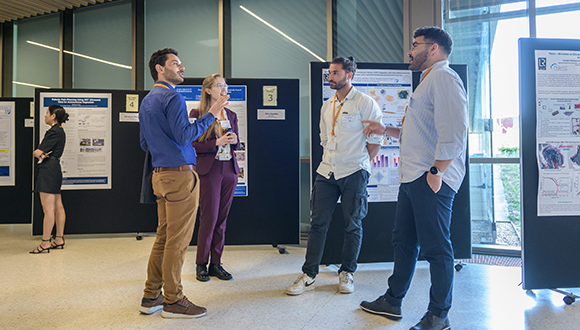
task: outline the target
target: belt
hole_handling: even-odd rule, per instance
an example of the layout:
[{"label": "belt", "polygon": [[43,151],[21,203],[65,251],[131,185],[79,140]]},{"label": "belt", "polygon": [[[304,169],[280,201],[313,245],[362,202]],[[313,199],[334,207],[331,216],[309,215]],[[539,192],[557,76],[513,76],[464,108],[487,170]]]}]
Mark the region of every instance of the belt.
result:
[{"label": "belt", "polygon": [[195,170],[195,169],[194,165],[181,165],[183,166],[169,167],[155,167],[154,170],[155,173],[166,171],[184,171]]}]

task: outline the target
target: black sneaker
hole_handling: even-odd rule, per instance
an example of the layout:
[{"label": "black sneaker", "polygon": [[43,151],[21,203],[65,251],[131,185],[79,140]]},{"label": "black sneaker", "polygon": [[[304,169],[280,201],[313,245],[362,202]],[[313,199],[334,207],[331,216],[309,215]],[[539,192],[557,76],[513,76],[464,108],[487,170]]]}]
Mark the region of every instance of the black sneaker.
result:
[{"label": "black sneaker", "polygon": [[209,265],[208,274],[210,276],[214,276],[221,280],[229,280],[233,279],[233,276],[224,269],[221,265],[222,264],[211,264]]},{"label": "black sneaker", "polygon": [[419,323],[418,323],[409,330],[450,330],[450,323],[448,317],[443,318],[435,316],[431,311],[427,311]]},{"label": "black sneaker", "polygon": [[197,264],[196,271],[196,279],[201,282],[206,282],[210,280],[207,270],[207,268],[205,264]]},{"label": "black sneaker", "polygon": [[384,296],[381,296],[375,300],[371,302],[365,301],[361,302],[360,306],[362,310],[374,314],[380,315],[393,320],[399,320],[402,318],[401,307],[394,306],[389,303],[385,300]]}]

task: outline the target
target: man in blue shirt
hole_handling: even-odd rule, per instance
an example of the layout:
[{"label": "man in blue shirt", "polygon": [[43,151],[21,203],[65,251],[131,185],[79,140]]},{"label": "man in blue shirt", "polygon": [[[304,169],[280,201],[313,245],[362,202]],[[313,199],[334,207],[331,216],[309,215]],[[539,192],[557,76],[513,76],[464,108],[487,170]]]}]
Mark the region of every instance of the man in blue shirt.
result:
[{"label": "man in blue shirt", "polygon": [[199,136],[215,121],[216,117],[227,104],[228,95],[221,97],[207,113],[192,124],[189,120],[185,102],[182,96],[175,91],[174,86],[183,82],[184,68],[177,56],[178,52],[167,47],[152,54],[148,65],[155,83],[154,87],[142,101],[139,114],[140,128],[140,141],[142,149],[150,151],[154,172],[152,178],[153,189],[157,199],[159,223],[156,238],[149,258],[147,270],[147,279],[141,305],[140,312],[149,315],[163,308],[162,316],[168,318],[194,318],[204,316],[207,310],[190,302],[183,292],[181,281],[181,273],[186,250],[192,237],[199,201],[199,178],[195,171],[196,155],[191,143]]},{"label": "man in blue shirt", "polygon": [[415,30],[412,48],[408,53],[411,70],[422,70],[421,81],[409,101],[401,129],[385,126],[378,122],[362,121],[369,124],[364,130],[366,134],[386,134],[400,139],[399,190],[393,233],[394,259],[394,270],[388,281],[389,288],[385,294],[372,302],[364,301],[360,304],[362,310],[396,320],[402,318],[401,309],[402,301],[408,290],[413,276],[420,246],[422,256],[429,262],[431,281],[430,300],[427,313],[411,330],[443,330],[451,328],[447,315],[451,307],[454,265],[453,249],[450,239],[451,212],[454,197],[461,185],[465,174],[465,157],[468,126],[468,110],[467,95],[460,77],[450,68],[447,59],[452,50],[453,41],[448,33],[437,27],[425,27]]}]

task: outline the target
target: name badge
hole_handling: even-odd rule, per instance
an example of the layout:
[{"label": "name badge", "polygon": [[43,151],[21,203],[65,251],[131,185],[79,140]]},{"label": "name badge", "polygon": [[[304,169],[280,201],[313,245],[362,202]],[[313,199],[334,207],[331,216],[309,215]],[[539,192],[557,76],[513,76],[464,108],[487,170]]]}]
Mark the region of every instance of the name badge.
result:
[{"label": "name badge", "polygon": [[336,142],[327,142],[326,146],[326,150],[336,150],[337,145]]},{"label": "name badge", "polygon": [[225,129],[225,128],[229,128],[231,127],[230,122],[229,120],[221,120],[219,121],[221,126],[221,127]]},{"label": "name badge", "polygon": [[356,117],[354,116],[342,116],[342,122],[345,123],[351,123],[355,122]]},{"label": "name badge", "polygon": [[218,156],[218,160],[221,161],[227,161],[231,159],[233,157],[229,154],[219,153]]}]

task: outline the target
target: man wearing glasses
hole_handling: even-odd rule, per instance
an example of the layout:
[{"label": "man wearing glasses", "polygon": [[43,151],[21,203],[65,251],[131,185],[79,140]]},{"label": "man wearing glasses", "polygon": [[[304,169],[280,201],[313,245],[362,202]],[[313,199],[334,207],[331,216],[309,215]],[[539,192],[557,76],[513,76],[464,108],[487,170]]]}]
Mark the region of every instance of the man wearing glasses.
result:
[{"label": "man wearing glasses", "polygon": [[399,175],[400,186],[392,240],[394,248],[394,270],[388,281],[388,291],[373,302],[363,301],[359,306],[365,311],[395,320],[402,319],[401,309],[402,301],[408,290],[414,273],[420,247],[422,257],[429,262],[431,279],[430,301],[427,313],[411,330],[442,329],[451,329],[447,315],[451,307],[454,266],[454,257],[450,236],[451,215],[453,199],[463,180],[465,173],[465,155],[468,126],[467,116],[468,112],[467,95],[460,77],[449,66],[448,57],[452,50],[452,38],[447,32],[437,27],[424,27],[414,31],[413,47],[408,53],[410,62],[409,69],[422,71],[420,83],[410,99],[401,128],[387,127],[379,122],[362,121],[369,124],[364,131],[367,135],[380,134],[392,136],[400,139],[400,152]]}]

